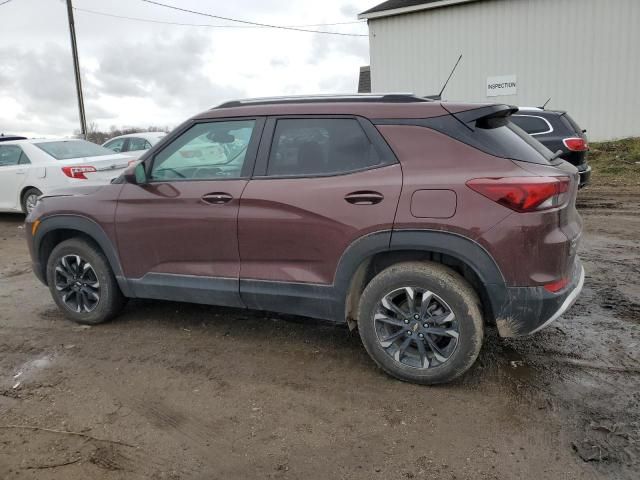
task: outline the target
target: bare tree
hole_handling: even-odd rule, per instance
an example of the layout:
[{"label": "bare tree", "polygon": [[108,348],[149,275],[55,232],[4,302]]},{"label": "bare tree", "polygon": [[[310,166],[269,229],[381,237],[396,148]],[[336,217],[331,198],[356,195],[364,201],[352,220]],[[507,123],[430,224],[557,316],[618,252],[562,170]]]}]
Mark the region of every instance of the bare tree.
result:
[{"label": "bare tree", "polygon": [[[129,126],[118,127],[114,125],[110,126],[109,131],[104,131],[100,130],[96,122],[91,121],[87,126],[87,134],[86,138],[87,140],[97,144],[101,144],[114,137],[127,134],[143,132],[169,132],[170,128],[167,126],[151,126],[144,128]],[[76,130],[73,135],[77,138],[81,138],[80,130]]]}]

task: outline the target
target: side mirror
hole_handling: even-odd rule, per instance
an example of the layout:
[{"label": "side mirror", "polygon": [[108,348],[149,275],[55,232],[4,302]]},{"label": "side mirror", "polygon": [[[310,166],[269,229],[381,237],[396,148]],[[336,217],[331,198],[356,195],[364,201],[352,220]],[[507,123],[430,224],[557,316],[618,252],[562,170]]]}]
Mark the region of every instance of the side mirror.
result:
[{"label": "side mirror", "polygon": [[143,185],[147,183],[147,178],[144,163],[140,162],[130,166],[124,171],[123,175],[125,182],[137,185]]}]

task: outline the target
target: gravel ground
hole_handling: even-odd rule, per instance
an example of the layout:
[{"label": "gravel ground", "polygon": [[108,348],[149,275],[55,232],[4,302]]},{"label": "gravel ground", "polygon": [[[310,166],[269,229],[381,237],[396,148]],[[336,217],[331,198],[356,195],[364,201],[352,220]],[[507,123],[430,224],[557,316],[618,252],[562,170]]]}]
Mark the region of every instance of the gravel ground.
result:
[{"label": "gravel ground", "polygon": [[589,189],[579,195],[579,207],[586,222],[581,254],[587,273],[585,289],[576,306],[553,326],[530,338],[501,341],[491,329],[479,361],[469,373],[454,384],[432,388],[397,382],[375,369],[356,336],[343,327],[295,317],[166,302],[132,301],[117,321],[91,328],[77,326],[60,315],[46,289],[32,275],[20,215],[0,215],[0,478],[68,479],[363,478],[514,479],[637,478],[640,460],[640,194],[637,190]]}]

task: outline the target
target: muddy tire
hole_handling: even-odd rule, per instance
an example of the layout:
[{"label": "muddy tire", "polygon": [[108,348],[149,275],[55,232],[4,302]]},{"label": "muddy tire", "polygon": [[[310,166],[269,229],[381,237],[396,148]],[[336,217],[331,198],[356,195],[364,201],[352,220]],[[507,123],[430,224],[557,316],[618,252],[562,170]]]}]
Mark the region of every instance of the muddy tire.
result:
[{"label": "muddy tire", "polygon": [[42,196],[42,192],[36,188],[28,188],[23,194],[21,200],[21,207],[24,214],[28,215],[35,206],[39,197]]},{"label": "muddy tire", "polygon": [[62,242],[54,248],[47,262],[47,282],[53,298],[56,303],[66,316],[78,323],[94,325],[110,320],[120,312],[125,304],[126,300],[119,288],[108,261],[100,249],[92,242],[79,238],[74,238]]},{"label": "muddy tire", "polygon": [[358,329],[366,350],[381,369],[400,380],[423,384],[435,384],[449,382],[466,372],[476,360],[483,342],[484,330],[479,298],[474,290],[464,278],[452,270],[440,264],[430,262],[401,263],[390,267],[372,279],[365,289],[360,299],[358,317]]}]

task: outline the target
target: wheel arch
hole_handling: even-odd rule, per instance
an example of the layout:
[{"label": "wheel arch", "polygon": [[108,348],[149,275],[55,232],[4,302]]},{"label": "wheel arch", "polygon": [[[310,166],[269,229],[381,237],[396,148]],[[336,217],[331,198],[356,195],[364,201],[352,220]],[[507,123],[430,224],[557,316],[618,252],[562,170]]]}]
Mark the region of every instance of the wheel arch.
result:
[{"label": "wheel arch", "polygon": [[24,197],[26,192],[31,189],[35,189],[41,192],[42,192],[42,189],[34,184],[33,182],[28,182],[30,183],[26,185],[22,187],[21,186],[18,196],[18,205],[21,209],[23,203]]},{"label": "wheel arch", "polygon": [[34,240],[34,251],[37,256],[37,261],[33,267],[41,271],[35,273],[46,283],[46,267],[49,256],[57,244],[70,238],[81,237],[93,242],[100,248],[105,255],[121,290],[125,296],[129,296],[130,291],[116,250],[111,240],[99,224],[89,218],[77,215],[56,215],[42,219]]},{"label": "wheel arch", "polygon": [[350,328],[354,328],[360,295],[368,283],[377,273],[394,264],[407,261],[436,261],[458,272],[472,285],[480,298],[485,319],[491,321],[495,319],[494,312],[499,311],[506,288],[505,280],[498,266],[491,256],[481,245],[469,238],[455,233],[429,230],[397,230],[399,231],[378,232],[360,238],[345,251],[339,263],[334,284],[338,292],[344,292],[342,299],[342,311]]}]

